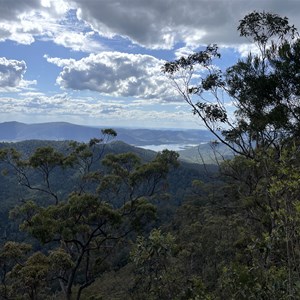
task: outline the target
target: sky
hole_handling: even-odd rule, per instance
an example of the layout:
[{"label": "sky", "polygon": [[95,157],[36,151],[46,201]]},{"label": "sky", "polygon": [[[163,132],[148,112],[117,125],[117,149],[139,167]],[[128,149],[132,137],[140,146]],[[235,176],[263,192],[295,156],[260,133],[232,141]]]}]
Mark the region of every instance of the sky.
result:
[{"label": "sky", "polygon": [[92,126],[152,128],[201,128],[201,124],[177,93],[161,70],[164,63],[199,50],[212,43],[218,43],[222,57],[216,64],[222,69],[233,64],[251,48],[247,40],[240,37],[236,29],[241,19],[247,14],[253,11],[266,11],[288,17],[291,24],[300,29],[300,0],[294,0],[118,0],[0,0],[0,122],[13,121],[28,123],[38,123],[60,121]]}]

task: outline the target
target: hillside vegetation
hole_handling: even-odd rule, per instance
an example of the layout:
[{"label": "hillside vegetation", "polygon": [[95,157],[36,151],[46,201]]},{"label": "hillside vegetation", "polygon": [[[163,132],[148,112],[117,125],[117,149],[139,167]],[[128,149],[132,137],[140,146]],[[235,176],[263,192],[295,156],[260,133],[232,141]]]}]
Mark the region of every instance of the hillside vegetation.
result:
[{"label": "hillside vegetation", "polygon": [[[216,68],[216,60],[221,58],[217,45],[210,45],[204,50],[165,64],[162,69],[187,104],[202,121],[218,143],[212,144],[219,165],[178,163],[179,153],[167,150],[157,153],[135,148],[122,143],[110,143],[117,133],[111,129],[104,129],[102,138],[93,138],[88,143],[70,142],[29,141],[15,144],[2,144],[0,152],[1,168],[1,203],[0,294],[3,299],[121,299],[177,300],[218,299],[277,299],[300,299],[300,146],[299,142],[300,122],[300,40],[296,29],[288,23],[288,19],[266,12],[252,12],[240,20],[238,30],[241,36],[248,38],[258,49],[224,71]],[[227,109],[229,99],[236,108],[233,116]],[[197,149],[201,159],[206,160],[202,150]]]}]

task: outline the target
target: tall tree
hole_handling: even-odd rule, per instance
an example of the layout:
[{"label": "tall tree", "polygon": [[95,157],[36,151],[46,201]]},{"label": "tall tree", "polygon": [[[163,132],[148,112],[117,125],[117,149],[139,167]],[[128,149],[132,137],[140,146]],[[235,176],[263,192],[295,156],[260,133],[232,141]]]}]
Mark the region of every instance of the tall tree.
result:
[{"label": "tall tree", "polygon": [[[280,147],[281,142],[289,136],[296,134],[295,128],[298,128],[299,110],[298,98],[299,72],[297,50],[299,46],[299,40],[295,38],[297,34],[295,27],[290,25],[287,18],[283,18],[275,14],[263,12],[252,12],[242,19],[238,28],[241,36],[245,37],[257,46],[256,53],[250,53],[246,59],[241,59],[233,66],[224,71],[215,67],[214,61],[221,57],[217,45],[210,45],[204,50],[165,64],[162,71],[167,74],[185,101],[192,107],[193,113],[199,117],[218,140],[225,144],[238,154],[253,158],[255,154],[255,148],[267,149],[271,147]],[[225,105],[228,101],[232,102],[236,108],[233,117],[228,111]],[[288,68],[292,69],[293,75],[287,73]],[[201,72],[197,72],[200,68]]]},{"label": "tall tree", "polygon": [[[212,210],[205,208],[212,216],[210,220],[234,233],[230,238],[224,237],[217,244],[231,250],[226,263],[222,257],[215,269],[219,275],[215,294],[222,299],[247,299],[251,298],[268,299],[296,299],[300,296],[298,263],[299,257],[299,191],[296,182],[300,176],[299,167],[299,107],[300,64],[299,49],[300,41],[295,27],[289,24],[288,19],[271,13],[254,11],[243,18],[238,27],[241,37],[245,37],[256,46],[256,50],[225,71],[216,68],[214,63],[220,56],[217,45],[210,45],[204,50],[164,65],[163,70],[170,78],[186,102],[192,107],[193,113],[199,117],[220,142],[224,143],[238,155],[233,160],[224,162],[220,168],[225,176],[232,193],[225,193],[227,200],[224,205],[223,199],[218,199],[213,206]],[[226,107],[226,101],[231,101],[235,107],[234,113],[230,114]],[[202,228],[216,234],[215,229],[206,223]],[[221,210],[221,217],[215,212]],[[201,72],[195,76],[200,67]],[[210,253],[216,253],[214,248]]]}]

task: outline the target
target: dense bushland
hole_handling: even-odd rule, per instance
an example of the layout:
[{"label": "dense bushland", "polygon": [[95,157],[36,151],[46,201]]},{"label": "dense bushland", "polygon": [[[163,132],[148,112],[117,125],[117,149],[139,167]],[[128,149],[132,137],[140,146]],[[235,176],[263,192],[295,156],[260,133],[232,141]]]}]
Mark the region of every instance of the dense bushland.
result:
[{"label": "dense bushland", "polygon": [[[300,108],[299,104],[300,88],[300,41],[296,30],[285,18],[266,12],[252,12],[239,22],[238,32],[257,46],[257,51],[224,71],[216,68],[216,61],[220,56],[217,45],[211,45],[199,52],[164,65],[163,70],[193,111],[216,137],[215,152],[217,143],[223,143],[235,153],[235,157],[219,162],[219,172],[203,167],[206,177],[192,168],[186,169],[178,167],[178,155],[171,151],[163,151],[155,156],[142,159],[132,153],[105,153],[106,138],[92,140],[87,144],[72,143],[64,150],[45,145],[22,152],[6,147],[0,153],[4,176],[2,187],[16,185],[14,193],[21,193],[21,203],[11,210],[10,215],[14,222],[10,229],[1,230],[5,240],[1,245],[0,261],[1,267],[1,296],[6,299],[238,299],[300,299],[300,153],[299,148]],[[235,109],[233,116],[227,111],[227,101],[234,103]],[[105,130],[104,135],[111,139],[116,133],[112,130]],[[17,222],[24,233],[15,235]]]}]

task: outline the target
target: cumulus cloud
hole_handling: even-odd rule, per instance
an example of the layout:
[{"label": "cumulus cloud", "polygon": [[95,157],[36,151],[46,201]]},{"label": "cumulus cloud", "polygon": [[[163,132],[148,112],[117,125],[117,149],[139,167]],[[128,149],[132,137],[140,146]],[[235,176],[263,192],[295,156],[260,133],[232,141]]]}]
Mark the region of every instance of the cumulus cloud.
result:
[{"label": "cumulus cloud", "polygon": [[12,21],[10,20],[18,19],[18,15],[19,15],[25,11],[37,9],[41,7],[41,4],[39,0],[31,0],[25,1],[19,0],[11,1],[1,0],[0,3],[1,7],[0,14],[0,18],[1,20]]},{"label": "cumulus cloud", "polygon": [[175,56],[177,59],[183,56],[187,56],[193,53],[194,53],[193,47],[190,47],[187,46],[183,47],[176,49],[175,54]]},{"label": "cumulus cloud", "polygon": [[69,8],[68,4],[63,0],[30,0],[24,1],[20,0],[12,1],[0,0],[1,9],[0,16],[0,37],[2,40],[7,39],[13,40],[19,43],[26,44],[32,43],[37,35],[49,34],[59,19],[60,20],[65,14]]},{"label": "cumulus cloud", "polygon": [[129,54],[117,52],[104,52],[97,54],[92,54],[80,60],[52,58],[46,56],[47,61],[55,64],[60,67],[64,68],[57,79],[57,83],[63,88],[77,90],[88,90],[100,92],[102,94],[113,96],[130,97],[148,99],[159,98],[168,99],[174,96],[169,94],[172,89],[165,77],[161,72],[161,66],[165,62],[149,55],[133,54]]},{"label": "cumulus cloud", "polygon": [[74,12],[66,0],[20,0],[12,1],[0,0],[1,9],[0,14],[0,41],[11,40],[21,44],[30,45],[38,39],[43,40],[50,40],[57,44],[76,51],[91,52],[96,52],[103,49],[103,46],[94,38],[95,32],[91,32],[90,28],[74,16]]},{"label": "cumulus cloud", "polygon": [[49,55],[45,54],[44,57],[48,62],[56,65],[59,67],[63,67],[72,65],[76,64],[76,60],[74,59],[65,59],[54,57],[50,57]]},{"label": "cumulus cloud", "polygon": [[295,0],[278,1],[270,0],[263,1],[259,0],[248,1],[244,0],[220,0],[216,1],[208,0],[188,0],[184,1],[168,0],[126,0],[122,1],[114,0],[101,0],[97,1],[91,0],[73,0],[69,2],[78,8],[77,13],[78,17],[86,22],[102,35],[108,37],[113,37],[117,35],[128,38],[135,43],[150,48],[166,48],[171,49],[179,42],[183,42],[189,46],[194,46],[202,44],[216,43],[226,45],[233,45],[245,42],[245,40],[240,39],[236,30],[239,20],[243,18],[246,14],[254,10],[263,10],[273,12],[290,18],[291,22],[299,25],[300,23],[298,16],[300,6],[299,1]]},{"label": "cumulus cloud", "polygon": [[68,1],[62,0],[14,0],[15,1],[0,0],[1,9],[0,12],[0,19],[4,20],[9,22],[18,21],[25,15],[29,13],[29,14],[33,12],[37,12],[41,15],[47,16],[51,18],[59,18],[67,12],[70,7]]},{"label": "cumulus cloud", "polygon": [[275,1],[271,0],[255,0],[251,1],[243,0],[188,0],[184,1],[168,0],[122,0],[97,0],[16,0],[12,1],[0,0],[1,9],[0,14],[0,41],[8,39],[24,44],[31,44],[38,38],[49,39],[59,44],[77,51],[92,52],[102,50],[101,45],[90,32],[93,31],[99,33],[102,37],[112,38],[116,36],[128,39],[132,42],[141,46],[154,49],[173,49],[180,43],[192,50],[201,45],[216,43],[226,46],[238,45],[248,41],[240,39],[236,29],[239,21],[248,13],[254,10],[265,10],[289,17],[291,22],[300,28],[300,20],[298,16],[300,5],[298,0]]},{"label": "cumulus cloud", "polygon": [[3,57],[0,57],[0,86],[1,88],[12,87],[18,87],[26,71],[26,64],[24,61],[10,60],[7,59]]},{"label": "cumulus cloud", "polygon": [[35,85],[37,84],[36,80],[26,80],[23,78],[27,68],[25,61],[11,60],[4,57],[0,57],[0,92],[18,92],[32,89],[31,85]]},{"label": "cumulus cloud", "polygon": [[97,52],[104,49],[104,47],[99,43],[92,39],[94,34],[93,32],[89,32],[85,33],[81,32],[63,31],[65,32],[59,32],[55,37],[53,40],[56,44],[61,45],[67,48],[70,48],[75,51],[90,52]]}]

